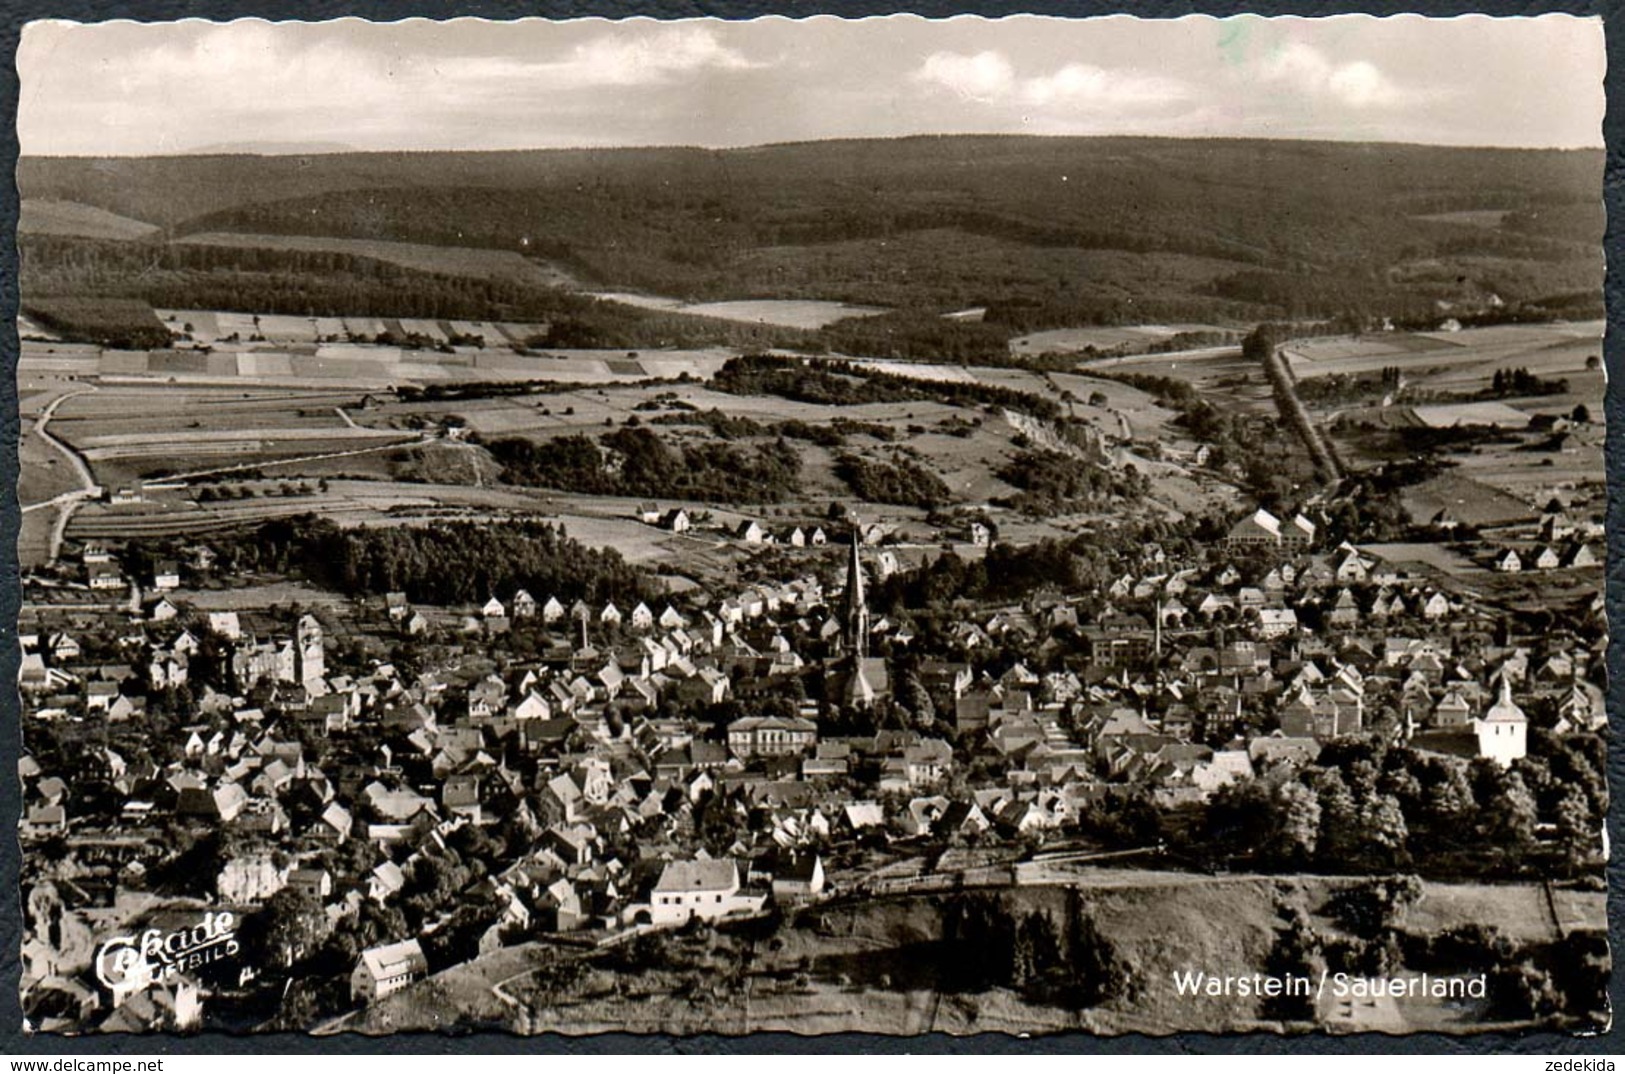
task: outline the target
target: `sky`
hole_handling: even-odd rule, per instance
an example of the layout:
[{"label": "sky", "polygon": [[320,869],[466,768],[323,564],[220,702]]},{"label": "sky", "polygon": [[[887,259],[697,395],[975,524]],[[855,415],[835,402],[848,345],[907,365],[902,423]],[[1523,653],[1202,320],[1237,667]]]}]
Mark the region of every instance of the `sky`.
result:
[{"label": "sky", "polygon": [[1175,20],[919,17],[653,21],[649,20],[323,22],[29,23],[19,46],[19,138],[24,155],[137,155],[232,149],[474,150],[641,145],[739,146],[832,138],[954,133],[1289,138],[1562,148],[1602,146],[1604,47],[1601,21],[1560,15],[1519,18],[1348,15],[1319,19],[1191,16]]}]

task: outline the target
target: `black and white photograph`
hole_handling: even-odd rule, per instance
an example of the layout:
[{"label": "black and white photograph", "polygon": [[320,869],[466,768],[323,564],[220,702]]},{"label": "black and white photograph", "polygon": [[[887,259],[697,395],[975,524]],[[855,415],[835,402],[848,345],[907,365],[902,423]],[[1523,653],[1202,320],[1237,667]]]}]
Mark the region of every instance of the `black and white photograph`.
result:
[{"label": "black and white photograph", "polygon": [[1599,17],[958,17],[28,23],[17,56],[20,759],[21,1005],[30,1034],[595,1035],[1089,1035],[1596,1034],[1609,1029],[1604,407],[1604,25]]}]

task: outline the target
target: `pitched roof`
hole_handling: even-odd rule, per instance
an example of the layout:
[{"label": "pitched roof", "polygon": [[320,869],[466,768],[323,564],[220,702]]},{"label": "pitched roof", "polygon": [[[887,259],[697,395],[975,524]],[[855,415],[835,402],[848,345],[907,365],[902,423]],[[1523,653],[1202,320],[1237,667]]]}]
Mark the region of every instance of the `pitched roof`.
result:
[{"label": "pitched roof", "polygon": [[427,961],[419,943],[415,938],[368,949],[362,952],[361,959],[369,974],[377,981],[409,973],[427,973]]},{"label": "pitched roof", "polygon": [[738,870],[732,858],[704,861],[674,861],[667,864],[654,888],[656,892],[720,891],[738,887]]}]

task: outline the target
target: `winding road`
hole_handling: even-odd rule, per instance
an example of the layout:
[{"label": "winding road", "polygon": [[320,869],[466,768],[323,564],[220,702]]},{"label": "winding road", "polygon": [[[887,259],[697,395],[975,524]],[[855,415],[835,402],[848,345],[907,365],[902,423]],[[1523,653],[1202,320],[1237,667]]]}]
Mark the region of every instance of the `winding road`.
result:
[{"label": "winding road", "polygon": [[81,484],[80,488],[68,491],[42,502],[21,506],[20,511],[25,514],[42,509],[55,508],[59,511],[50,536],[48,562],[54,563],[58,557],[68,522],[80,504],[101,494],[102,490],[82,455],[76,450],[50,433],[48,426],[58,407],[68,399],[96,391],[96,386],[89,386],[64,393],[51,401],[35,421],[33,432],[67,458]]}]

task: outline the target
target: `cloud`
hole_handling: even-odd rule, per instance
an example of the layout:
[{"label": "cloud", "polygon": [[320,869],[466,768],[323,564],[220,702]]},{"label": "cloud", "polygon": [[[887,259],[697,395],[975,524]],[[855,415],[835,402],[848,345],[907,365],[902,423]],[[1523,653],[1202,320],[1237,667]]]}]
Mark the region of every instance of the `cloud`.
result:
[{"label": "cloud", "polygon": [[765,66],[750,60],[741,52],[723,45],[712,29],[696,26],[680,26],[635,38],[607,35],[577,46],[568,62],[562,66],[583,83],[626,85],[665,81],[673,76],[706,71],[746,70]]},{"label": "cloud", "polygon": [[688,74],[746,70],[761,66],[722,42],[714,30],[705,26],[621,27],[579,43],[556,59],[519,59],[501,56],[427,54],[364,48],[340,39],[298,40],[266,23],[238,22],[209,29],[188,44],[166,43],[122,59],[117,80],[122,95],[171,94],[184,85],[213,107],[264,105],[284,110],[304,105],[352,110],[416,99],[450,102],[544,91],[667,84]]},{"label": "cloud", "polygon": [[1031,107],[1060,106],[1091,108],[1156,106],[1190,98],[1190,88],[1179,80],[1131,71],[1111,70],[1084,63],[1071,63],[1047,74],[1020,77],[1007,57],[994,50],[971,54],[939,52],[929,55],[913,75],[915,81],[932,87],[946,89],[966,99],[993,104],[1009,104]]},{"label": "cloud", "polygon": [[1391,107],[1416,102],[1418,95],[1397,85],[1375,65],[1364,60],[1335,63],[1314,47],[1302,42],[1292,42],[1274,51],[1264,58],[1257,68],[1257,80],[1270,85],[1283,86],[1314,97],[1329,99],[1354,108]]}]

